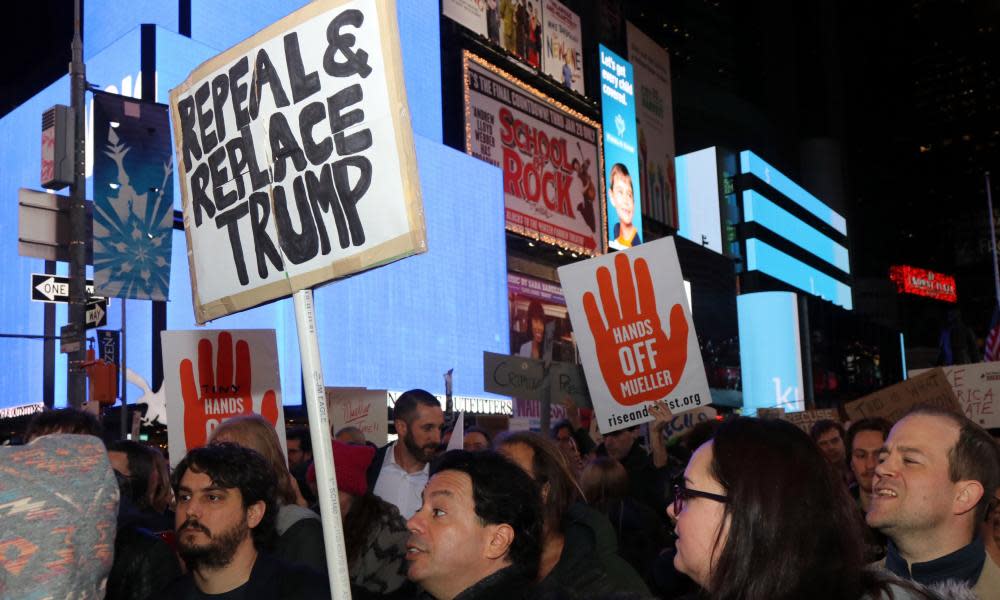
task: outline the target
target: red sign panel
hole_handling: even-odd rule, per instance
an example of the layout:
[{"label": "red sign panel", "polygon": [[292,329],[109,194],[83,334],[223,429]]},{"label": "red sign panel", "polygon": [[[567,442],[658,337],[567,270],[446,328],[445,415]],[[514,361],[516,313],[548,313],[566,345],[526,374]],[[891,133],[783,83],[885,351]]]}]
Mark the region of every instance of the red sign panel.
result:
[{"label": "red sign panel", "polygon": [[956,286],[954,277],[923,269],[902,265],[890,266],[890,279],[896,284],[897,292],[923,296],[953,303],[957,302]]}]

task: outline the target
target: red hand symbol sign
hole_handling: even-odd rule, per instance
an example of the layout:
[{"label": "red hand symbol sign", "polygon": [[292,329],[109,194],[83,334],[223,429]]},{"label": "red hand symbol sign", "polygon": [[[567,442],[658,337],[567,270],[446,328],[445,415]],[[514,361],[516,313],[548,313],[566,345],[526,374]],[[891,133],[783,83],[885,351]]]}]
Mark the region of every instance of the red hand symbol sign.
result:
[{"label": "red hand symbol sign", "polygon": [[[218,353],[214,370],[212,341],[201,339],[198,346],[199,383],[196,387],[192,362],[189,358],[181,361],[179,370],[184,409],[184,427],[186,448],[191,449],[205,445],[210,434],[222,421],[235,416],[253,413],[253,398],[251,392],[251,365],[249,347],[246,341],[242,340],[236,343],[235,383],[233,379],[234,364],[232,355],[233,347],[231,333],[223,331],[218,335]],[[273,425],[277,425],[278,409],[274,390],[268,390],[262,398],[261,415]]]},{"label": "red hand symbol sign", "polygon": [[670,337],[663,331],[656,306],[654,289],[647,262],[642,257],[635,260],[635,281],[627,253],[617,253],[614,264],[617,275],[618,298],[616,298],[610,271],[605,267],[598,268],[596,278],[606,324],[592,292],[584,293],[583,303],[588,323],[594,339],[601,373],[614,399],[622,405],[630,406],[648,401],[663,399],[674,389],[681,378],[687,359],[689,327],[680,304],[675,304],[670,311]]}]

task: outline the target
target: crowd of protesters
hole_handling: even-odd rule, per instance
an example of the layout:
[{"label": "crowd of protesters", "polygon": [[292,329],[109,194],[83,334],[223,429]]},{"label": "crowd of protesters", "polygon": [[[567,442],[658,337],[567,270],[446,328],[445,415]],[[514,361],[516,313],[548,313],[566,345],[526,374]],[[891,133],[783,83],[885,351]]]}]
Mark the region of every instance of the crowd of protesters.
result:
[{"label": "crowd of protesters", "polygon": [[[397,440],[378,449],[353,427],[334,432],[333,455],[352,597],[361,598],[504,598],[662,598],[854,600],[968,598],[1000,600],[1000,447],[989,433],[959,413],[919,406],[894,424],[874,417],[849,424],[820,420],[808,434],[787,421],[734,417],[700,423],[678,440],[665,438],[671,416],[662,404],[654,407],[655,422],[593,437],[575,410],[547,435],[527,431],[497,432],[469,425],[446,450],[446,416],[436,398],[424,390],[410,390],[393,407]],[[228,420],[214,430],[206,446],[189,450],[171,473],[160,449],[133,441],[106,442],[98,420],[88,413],[65,409],[36,414],[24,436],[26,445],[0,447],[0,598],[162,599],[331,598],[313,458],[316,452],[307,428],[288,429],[284,449],[271,423],[253,414]]]}]

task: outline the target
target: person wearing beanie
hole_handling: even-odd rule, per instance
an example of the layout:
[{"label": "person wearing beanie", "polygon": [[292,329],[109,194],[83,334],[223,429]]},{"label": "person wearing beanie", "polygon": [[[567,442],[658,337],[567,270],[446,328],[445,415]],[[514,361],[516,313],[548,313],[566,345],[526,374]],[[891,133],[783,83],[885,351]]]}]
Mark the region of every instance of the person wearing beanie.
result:
[{"label": "person wearing beanie", "polygon": [[[407,580],[406,544],[409,534],[405,521],[396,506],[381,499],[369,489],[366,474],[375,454],[375,447],[346,444],[333,440],[333,452],[340,508],[343,525],[348,566],[352,585],[374,594],[396,597],[412,597],[416,588]],[[311,465],[307,475],[310,485],[314,485],[316,480],[315,468]]]}]

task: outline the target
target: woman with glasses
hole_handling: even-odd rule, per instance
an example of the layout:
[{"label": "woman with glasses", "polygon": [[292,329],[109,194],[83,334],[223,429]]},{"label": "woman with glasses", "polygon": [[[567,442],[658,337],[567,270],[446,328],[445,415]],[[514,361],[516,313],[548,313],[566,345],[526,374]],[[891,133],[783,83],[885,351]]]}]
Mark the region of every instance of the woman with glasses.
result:
[{"label": "woman with glasses", "polygon": [[675,488],[675,501],[667,512],[676,520],[677,550],[673,565],[696,581],[711,599],[770,600],[796,599],[829,600],[937,598],[911,583],[898,580],[889,574],[864,568],[862,533],[846,491],[817,447],[806,433],[786,421],[736,418],[723,423],[712,440],[698,447],[685,471],[683,483]]}]

